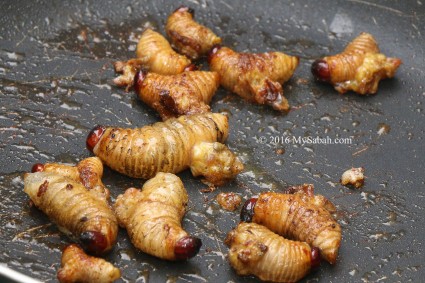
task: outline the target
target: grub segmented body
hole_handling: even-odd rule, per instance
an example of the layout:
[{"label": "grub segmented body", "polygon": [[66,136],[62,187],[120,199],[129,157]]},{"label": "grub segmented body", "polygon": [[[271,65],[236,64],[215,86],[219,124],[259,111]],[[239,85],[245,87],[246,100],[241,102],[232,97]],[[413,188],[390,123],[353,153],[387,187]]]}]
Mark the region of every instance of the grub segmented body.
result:
[{"label": "grub segmented body", "polygon": [[390,58],[381,53],[375,38],[370,34],[366,33],[362,33],[348,44],[343,52],[332,56],[327,56],[314,62],[312,66],[312,72],[316,79],[320,81],[331,83],[339,93],[344,93],[351,90],[360,94],[373,94],[377,92],[379,81],[382,79],[394,77],[396,71],[402,62],[399,58]]},{"label": "grub segmented body", "polygon": [[140,99],[158,112],[163,120],[184,115],[190,115],[210,112],[210,108],[209,104],[219,85],[219,77],[216,72],[198,71],[185,72],[180,74],[166,76],[153,73],[147,73],[141,70],[135,78],[135,89]]},{"label": "grub segmented body", "polygon": [[321,198],[310,196],[304,193],[285,194],[270,192],[260,194],[257,198],[247,201],[243,209],[242,220],[249,221],[263,225],[279,235],[300,241],[304,241],[312,246],[320,249],[322,257],[332,264],[336,262],[341,241],[341,228],[331,214],[332,206]]},{"label": "grub segmented body", "polygon": [[108,262],[103,259],[87,255],[78,245],[72,244],[65,248],[62,254],[61,267],[58,271],[57,277],[60,283],[94,282],[99,283],[110,283],[120,278],[121,274],[120,270]]},{"label": "grub segmented body", "polygon": [[187,70],[193,69],[194,65],[192,65],[190,59],[183,55],[179,54],[172,49],[168,41],[159,33],[150,29],[146,29],[141,36],[138,42],[136,52],[137,58],[131,59],[127,61],[116,61],[114,65],[116,73],[122,73],[122,75],[114,79],[115,84],[122,86],[132,86],[135,75],[141,68],[151,72],[164,75],[173,75],[181,73]]},{"label": "grub segmented body", "polygon": [[306,242],[292,241],[284,238],[274,233],[264,226],[253,223],[240,223],[235,229],[229,232],[225,241],[229,248],[228,258],[231,265],[239,275],[254,275],[265,281],[278,282],[295,282],[301,279],[320,264],[320,257],[315,248],[311,248]]},{"label": "grub segmented body", "polygon": [[196,255],[202,244],[201,240],[195,237],[190,236],[181,226],[181,221],[186,211],[186,207],[188,200],[188,196],[183,184],[179,178],[173,174],[167,173],[158,173],[155,177],[146,182],[141,190],[131,188],[117,198],[115,205],[115,210],[121,227],[126,228],[132,242],[135,246],[144,252],[166,260],[183,260],[188,259]]},{"label": "grub segmented body", "polygon": [[211,51],[208,58],[211,70],[219,73],[220,77],[220,84],[225,88],[237,94],[248,101],[260,104],[266,104],[272,106],[275,110],[286,111],[290,108],[287,100],[283,95],[282,84],[291,78],[299,62],[298,57],[290,56],[280,52],[254,53],[238,53],[227,47],[216,46]]},{"label": "grub segmented body", "polygon": [[200,24],[194,20],[194,11],[187,7],[181,7],[177,9],[168,17],[166,25],[166,33],[177,50],[181,53],[193,59],[197,59],[202,56],[207,54],[214,44],[221,44],[221,39],[208,28]]},{"label": "grub segmented body", "polygon": [[228,134],[228,118],[224,115],[216,113],[207,113],[205,114],[198,114],[176,118],[171,118],[164,122],[159,122],[152,125],[134,129],[129,129],[106,127],[97,127],[92,130],[88,136],[87,141],[88,148],[107,165],[114,170],[131,177],[147,179],[152,178],[159,172],[177,173],[190,167],[191,161],[191,152],[195,144],[202,141],[207,142],[224,142]]},{"label": "grub segmented body", "polygon": [[118,229],[117,220],[112,210],[106,202],[89,192],[81,183],[69,178],[55,173],[41,172],[27,173],[24,178],[25,185],[24,190],[30,198],[37,208],[41,210],[68,235],[82,244],[87,251],[97,254],[100,254],[108,251],[115,245]]}]

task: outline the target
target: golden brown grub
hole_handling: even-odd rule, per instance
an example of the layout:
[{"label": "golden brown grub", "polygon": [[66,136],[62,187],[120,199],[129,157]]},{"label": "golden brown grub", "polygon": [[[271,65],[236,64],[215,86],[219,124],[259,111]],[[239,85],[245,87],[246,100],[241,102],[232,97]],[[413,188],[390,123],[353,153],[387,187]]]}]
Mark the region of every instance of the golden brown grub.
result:
[{"label": "golden brown grub", "polygon": [[258,198],[247,201],[242,210],[241,219],[245,221],[251,221],[265,226],[274,232],[288,238],[306,242],[311,245],[320,249],[322,257],[333,265],[336,261],[341,240],[341,227],[331,215],[332,207],[329,203],[322,198],[317,198],[304,193],[301,190],[293,194],[283,194],[269,192],[260,194]]},{"label": "golden brown grub", "polygon": [[254,223],[240,223],[234,230],[230,231],[226,238],[225,242],[229,247],[229,253],[228,258],[232,266],[239,275],[254,275],[265,281],[278,282],[294,282],[299,280],[308,274],[311,269],[316,268],[320,265],[320,258],[316,248],[310,248],[308,243],[288,240],[274,233],[265,227]]},{"label": "golden brown grub", "polygon": [[194,20],[194,11],[187,7],[181,7],[177,9],[168,17],[166,25],[166,32],[174,47],[181,53],[193,59],[197,59],[202,56],[207,54],[214,44],[221,44],[221,39],[208,28],[198,23]]},{"label": "golden brown grub", "polygon": [[[103,129],[101,137],[97,135],[97,131],[91,131],[87,139],[98,141],[93,148],[93,153],[97,156],[107,165],[114,170],[131,177],[147,179],[154,177],[159,172],[177,173],[189,168],[192,164],[192,152],[195,145],[200,142],[224,142],[228,134],[228,121],[227,116],[216,113],[207,113],[203,114],[198,114],[176,118],[171,118],[164,122],[159,122],[152,125],[136,129],[128,129],[105,127],[100,127]],[[223,168],[222,178],[228,178],[228,168]],[[229,159],[225,159],[225,164],[231,164],[226,161],[232,159],[230,155]],[[96,135],[96,140],[92,138],[92,134]],[[225,156],[229,155],[223,151]]]},{"label": "golden brown grub", "polygon": [[283,96],[282,84],[291,78],[299,62],[298,57],[289,56],[280,52],[270,52],[258,54],[246,53],[238,53],[226,47],[215,46],[211,51],[209,55],[209,61],[211,70],[219,73],[220,77],[220,84],[225,88],[237,94],[247,100],[259,104],[266,104],[272,106],[274,110],[283,111],[287,111],[289,108],[288,100]]},{"label": "golden brown grub", "polygon": [[101,258],[98,258],[87,255],[78,245],[72,244],[65,248],[62,254],[61,267],[58,271],[57,278],[62,283],[86,282],[107,283],[113,282],[121,277],[121,273],[119,269],[115,267],[110,263]]},{"label": "golden brown grub", "polygon": [[167,173],[158,173],[156,176],[145,183],[141,191],[134,188],[130,188],[123,194],[118,196],[117,200],[114,207],[119,221],[120,226],[126,228],[132,242],[135,246],[144,252],[162,259],[171,260],[183,260],[191,258],[197,254],[202,244],[201,240],[195,237],[189,236],[187,232],[181,227],[181,221],[186,211],[186,207],[188,200],[188,196],[183,184],[179,178],[173,174]]},{"label": "golden brown grub", "polygon": [[[25,174],[24,181],[25,185],[24,190],[28,195],[37,208],[41,210],[63,231],[72,238],[80,242],[87,251],[97,254],[101,254],[110,250],[116,242],[118,227],[116,218],[113,212],[105,200],[91,193],[79,182],[54,172],[38,172]],[[40,187],[43,187],[43,193],[39,195]]]},{"label": "golden brown grub", "polygon": [[379,81],[386,78],[392,78],[402,62],[399,58],[387,58],[384,54],[380,53],[379,48],[373,36],[367,33],[362,33],[350,43],[349,43],[343,52],[333,56],[329,56],[316,60],[312,66],[312,73],[317,80],[331,83],[339,93],[344,93],[351,90],[360,94],[372,94],[377,93]]},{"label": "golden brown grub", "polygon": [[32,168],[32,172],[49,172],[61,175],[72,179],[77,182],[81,183],[86,189],[96,196],[105,201],[108,202],[110,198],[110,194],[109,190],[105,187],[101,180],[103,173],[103,165],[100,159],[96,157],[89,157],[81,161],[75,166],[58,163],[48,163],[44,164],[36,163]]},{"label": "golden brown grub", "polygon": [[144,71],[139,71],[135,79],[135,89],[140,99],[159,113],[163,121],[173,117],[177,117],[183,115],[189,115],[210,112],[209,104],[219,85],[219,79],[218,74],[214,72],[198,71],[185,72],[180,74],[166,76],[153,73],[147,73]]},{"label": "golden brown grub", "polygon": [[134,79],[137,72],[142,69],[159,74],[166,75],[173,75],[181,73],[187,70],[193,70],[194,66],[188,58],[175,52],[165,38],[161,34],[150,29],[146,29],[143,33],[137,45],[136,53],[137,58],[126,61],[127,62],[119,61],[115,62],[114,66],[117,73],[121,73],[123,74],[114,79],[114,83],[119,86],[126,86],[127,91],[133,84]]}]

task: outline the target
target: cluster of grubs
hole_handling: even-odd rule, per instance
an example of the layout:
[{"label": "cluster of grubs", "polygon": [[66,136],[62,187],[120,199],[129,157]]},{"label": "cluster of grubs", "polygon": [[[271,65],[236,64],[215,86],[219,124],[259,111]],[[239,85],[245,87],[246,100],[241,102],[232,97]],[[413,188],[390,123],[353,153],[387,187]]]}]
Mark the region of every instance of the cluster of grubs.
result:
[{"label": "cluster of grubs", "polygon": [[[87,148],[97,156],[84,159],[75,166],[55,163],[34,165],[31,173],[25,174],[25,191],[35,205],[40,209],[65,233],[78,244],[72,244],[64,250],[58,276],[59,282],[112,282],[120,277],[120,270],[98,256],[110,251],[116,243],[118,226],[125,227],[134,246],[146,253],[165,260],[186,260],[196,255],[202,244],[201,239],[188,234],[181,225],[188,201],[188,195],[181,180],[174,174],[189,168],[194,176],[203,176],[206,182],[219,186],[232,179],[243,170],[243,164],[224,144],[229,128],[227,115],[212,112],[209,104],[219,85],[251,102],[268,105],[279,111],[288,111],[290,106],[283,94],[283,83],[290,79],[299,63],[299,58],[279,52],[253,53],[240,53],[221,45],[221,39],[208,28],[195,21],[193,9],[181,6],[168,17],[165,29],[171,44],[158,32],[148,28],[143,32],[137,45],[136,58],[115,63],[115,71],[121,74],[113,80],[116,85],[134,89],[141,100],[158,112],[163,121],[142,128],[128,129],[115,127],[97,126],[90,131],[86,142]],[[341,228],[332,215],[336,212],[335,206],[323,196],[314,194],[312,185],[303,185],[290,188],[282,193],[265,192],[245,203],[241,211],[241,223],[227,235],[225,242],[229,247],[229,262],[239,275],[254,275],[263,280],[275,282],[295,282],[320,265],[321,257],[333,265],[336,261],[341,240]],[[360,94],[375,94],[380,79],[393,77],[402,60],[381,54],[375,40],[370,34],[362,33],[350,43],[342,53],[317,60],[312,64],[312,73],[317,80],[331,83],[341,93],[351,90]],[[102,184],[103,164],[130,177],[148,179],[141,190],[130,187],[111,204],[109,190]],[[192,61],[207,56],[211,71],[200,71]],[[236,205],[229,205],[233,211],[241,200],[236,198]]]}]

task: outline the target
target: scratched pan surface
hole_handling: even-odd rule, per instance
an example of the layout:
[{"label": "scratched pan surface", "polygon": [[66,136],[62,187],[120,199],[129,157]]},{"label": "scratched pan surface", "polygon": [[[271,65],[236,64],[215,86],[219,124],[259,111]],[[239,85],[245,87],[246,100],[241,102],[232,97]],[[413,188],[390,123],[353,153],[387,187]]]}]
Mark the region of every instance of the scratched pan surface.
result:
[{"label": "scratched pan surface", "polygon": [[[180,4],[187,4],[195,9],[197,19],[211,28],[224,39],[224,43],[240,51],[263,51],[280,50],[302,58],[294,77],[283,87],[293,109],[285,116],[266,108],[249,104],[220,88],[212,104],[214,111],[228,111],[230,118],[230,136],[227,143],[244,161],[247,169],[235,181],[211,193],[201,192],[206,186],[186,172],[180,174],[190,195],[189,210],[183,223],[187,230],[201,238],[203,246],[198,256],[187,262],[173,263],[162,261],[136,251],[129,242],[125,232],[120,231],[118,244],[107,259],[122,269],[122,282],[257,282],[253,277],[239,278],[226,261],[227,248],[223,243],[226,233],[239,222],[238,212],[227,212],[220,209],[214,199],[220,191],[235,192],[246,198],[266,190],[280,190],[289,184],[314,183],[317,192],[330,198],[339,208],[338,219],[343,228],[343,239],[338,262],[334,267],[324,263],[319,271],[308,276],[305,282],[420,282],[424,275],[424,158],[425,154],[424,129],[424,38],[425,4],[418,1],[312,1],[193,1],[178,3],[171,1],[73,1],[72,5],[61,1],[2,1],[0,12],[0,153],[0,262],[27,275],[46,281],[55,281],[62,250],[68,242],[40,211],[29,207],[28,198],[23,192],[23,173],[28,171],[34,162],[76,162],[91,155],[85,148],[85,136],[95,124],[137,127],[160,120],[157,115],[133,95],[111,85],[114,75],[111,62],[133,57],[138,35],[144,27],[151,26],[163,32],[166,16]],[[404,61],[395,78],[381,82],[378,95],[365,97],[352,94],[338,95],[332,87],[313,82],[309,67],[315,58],[339,52],[354,37],[363,30],[374,34],[383,52]],[[352,166],[365,166],[367,178],[365,185],[361,190],[349,190],[338,183],[341,173]],[[130,186],[142,187],[143,182],[106,170],[104,180],[112,192],[113,198]],[[297,144],[293,137],[351,138],[352,144]]]}]

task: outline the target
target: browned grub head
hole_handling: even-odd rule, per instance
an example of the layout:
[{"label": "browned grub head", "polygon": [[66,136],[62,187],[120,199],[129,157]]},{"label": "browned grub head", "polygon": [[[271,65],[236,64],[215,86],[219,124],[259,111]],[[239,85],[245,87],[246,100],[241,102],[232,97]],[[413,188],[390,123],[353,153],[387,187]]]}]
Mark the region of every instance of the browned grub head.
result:
[{"label": "browned grub head", "polygon": [[202,247],[202,242],[200,238],[189,236],[187,236],[182,238],[178,241],[177,242],[174,249],[175,256],[177,260],[185,260],[193,257],[199,252],[201,245]]},{"label": "browned grub head", "polygon": [[98,125],[91,130],[87,137],[86,142],[86,146],[89,151],[93,152],[93,150],[94,148],[101,138],[103,134],[106,129],[104,126]]}]

